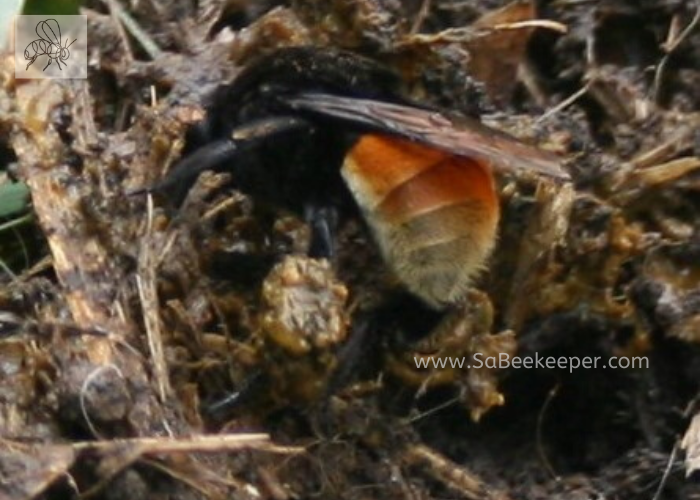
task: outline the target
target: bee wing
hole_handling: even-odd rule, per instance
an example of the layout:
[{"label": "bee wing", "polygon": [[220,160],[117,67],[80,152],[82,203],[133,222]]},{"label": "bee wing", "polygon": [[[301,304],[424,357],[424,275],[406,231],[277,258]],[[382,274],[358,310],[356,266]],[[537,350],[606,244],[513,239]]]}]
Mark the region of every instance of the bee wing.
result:
[{"label": "bee wing", "polygon": [[437,111],[372,100],[339,96],[319,93],[305,93],[286,99],[287,103],[297,110],[311,111],[382,131],[396,134],[427,145],[461,156],[475,157],[489,162],[494,168],[515,173],[526,171],[535,172],[559,180],[569,180],[568,174],[562,170],[559,158],[554,155],[525,144],[504,133],[486,126],[475,120],[464,118],[452,119]]},{"label": "bee wing", "polygon": [[42,39],[52,44],[61,45],[61,32],[60,27],[58,23],[55,19],[47,19],[49,20],[42,21],[38,23],[35,30],[40,39]]}]

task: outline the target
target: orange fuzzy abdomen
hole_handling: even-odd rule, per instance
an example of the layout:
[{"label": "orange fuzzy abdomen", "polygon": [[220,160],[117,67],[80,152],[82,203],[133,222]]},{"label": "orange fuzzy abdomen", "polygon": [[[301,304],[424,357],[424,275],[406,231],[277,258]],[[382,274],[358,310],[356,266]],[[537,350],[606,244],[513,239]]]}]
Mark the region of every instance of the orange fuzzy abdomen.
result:
[{"label": "orange fuzzy abdomen", "polygon": [[406,287],[434,307],[441,307],[460,300],[468,288],[472,277],[484,264],[495,244],[499,214],[499,203],[489,166],[474,159],[456,156],[422,145],[394,137],[379,135],[364,135],[347,155],[342,170],[342,175],[361,208],[368,223],[386,260]]}]

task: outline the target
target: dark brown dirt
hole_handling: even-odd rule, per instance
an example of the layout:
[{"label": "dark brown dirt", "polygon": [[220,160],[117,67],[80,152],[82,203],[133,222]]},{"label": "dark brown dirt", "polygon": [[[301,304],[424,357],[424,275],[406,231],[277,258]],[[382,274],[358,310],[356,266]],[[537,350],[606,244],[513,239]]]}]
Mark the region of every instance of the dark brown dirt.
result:
[{"label": "dark brown dirt", "polygon": [[[0,127],[4,149],[18,160],[13,175],[29,185],[44,257],[16,278],[0,281],[0,499],[49,498],[295,498],[642,499],[699,499],[700,263],[700,30],[693,1],[550,1],[510,4],[494,0],[463,2],[447,0],[171,1],[146,0],[125,11],[144,33],[141,37],[124,26],[117,3],[88,1],[91,61],[88,81],[16,81],[9,56],[0,65]],[[180,210],[131,191],[157,183],[180,157],[188,127],[202,119],[208,97],[259,55],[296,45],[341,48],[373,58],[399,74],[407,98],[473,116],[561,156],[573,183],[555,184],[534,179],[499,178],[503,212],[498,249],[464,306],[427,338],[411,346],[373,339],[351,383],[329,395],[325,392],[359,314],[397,288],[358,217],[341,228],[338,256],[332,265],[305,257],[310,231],[298,217],[232,189],[228,174],[203,174]],[[566,368],[415,370],[413,358],[475,355],[594,357],[647,363],[644,367],[570,370]]]}]

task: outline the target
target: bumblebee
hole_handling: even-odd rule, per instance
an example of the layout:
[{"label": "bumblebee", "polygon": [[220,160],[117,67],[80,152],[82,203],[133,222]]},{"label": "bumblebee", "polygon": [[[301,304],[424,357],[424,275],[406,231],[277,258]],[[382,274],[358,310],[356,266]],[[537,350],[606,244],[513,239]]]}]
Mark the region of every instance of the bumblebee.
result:
[{"label": "bumblebee", "polygon": [[[170,192],[179,200],[203,170],[229,171],[237,188],[255,198],[287,208],[303,216],[311,228],[311,257],[333,257],[335,229],[345,218],[359,211],[371,232],[386,263],[406,290],[399,308],[394,302],[389,309],[399,314],[408,328],[420,328],[419,337],[430,333],[430,326],[445,310],[464,301],[472,278],[485,264],[495,245],[499,220],[499,201],[493,171],[515,174],[530,173],[561,182],[569,179],[556,156],[529,146],[478,121],[410,102],[399,95],[400,78],[374,61],[343,51],[302,47],[279,50],[248,65],[233,82],[214,92],[204,120],[189,131],[183,157],[155,190]],[[350,339],[349,351],[359,343]]]},{"label": "bumblebee", "polygon": [[186,154],[157,189],[185,188],[204,170],[229,170],[239,190],[302,213],[312,229],[311,256],[327,257],[333,254],[334,221],[341,220],[355,202],[370,228],[385,260],[408,291],[436,310],[460,302],[472,278],[493,251],[499,218],[499,203],[493,176],[494,169],[509,173],[530,172],[558,180],[569,179],[555,156],[528,146],[503,133],[472,120],[402,101],[397,93],[398,78],[374,62],[350,53],[301,47],[281,50],[261,59],[242,72],[232,84],[219,90],[208,107],[205,121],[190,132]]}]

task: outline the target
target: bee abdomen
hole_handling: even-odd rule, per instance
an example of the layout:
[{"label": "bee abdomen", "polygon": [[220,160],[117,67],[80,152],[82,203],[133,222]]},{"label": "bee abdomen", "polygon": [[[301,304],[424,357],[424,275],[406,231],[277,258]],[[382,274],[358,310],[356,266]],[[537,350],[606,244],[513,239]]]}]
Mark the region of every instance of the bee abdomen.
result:
[{"label": "bee abdomen", "polygon": [[436,308],[459,301],[466,291],[474,274],[482,268],[495,243],[499,212],[498,200],[489,167],[473,159],[458,157],[428,147],[392,137],[369,135],[362,137],[347,156],[343,169],[343,176],[359,204],[385,258],[396,274],[408,289]]}]

